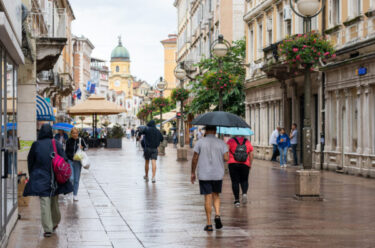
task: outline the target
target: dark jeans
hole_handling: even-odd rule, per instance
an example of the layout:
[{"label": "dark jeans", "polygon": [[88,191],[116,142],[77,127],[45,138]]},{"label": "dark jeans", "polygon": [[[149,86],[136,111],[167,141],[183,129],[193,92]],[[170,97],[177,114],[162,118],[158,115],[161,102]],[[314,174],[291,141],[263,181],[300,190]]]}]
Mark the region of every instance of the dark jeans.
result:
[{"label": "dark jeans", "polygon": [[273,152],[272,156],[271,161],[276,161],[276,159],[280,154],[279,155],[279,150],[277,145],[273,144]]},{"label": "dark jeans", "polygon": [[297,144],[292,144],[291,146],[293,155],[294,163],[294,165],[298,165],[297,150]]},{"label": "dark jeans", "polygon": [[239,185],[241,185],[242,193],[243,194],[247,194],[248,188],[249,187],[248,180],[250,168],[249,166],[242,164],[232,163],[230,164],[229,165],[229,170],[232,183],[232,188],[235,199],[235,200],[239,200]]}]

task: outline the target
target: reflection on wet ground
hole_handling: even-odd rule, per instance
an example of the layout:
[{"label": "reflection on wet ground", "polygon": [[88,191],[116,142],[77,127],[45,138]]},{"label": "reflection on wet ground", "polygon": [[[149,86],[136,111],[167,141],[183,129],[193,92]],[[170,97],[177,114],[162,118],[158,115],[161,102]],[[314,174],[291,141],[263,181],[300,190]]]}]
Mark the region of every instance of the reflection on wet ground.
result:
[{"label": "reflection on wet ground", "polygon": [[40,222],[39,199],[33,199],[29,207],[20,209],[21,217],[10,239],[8,248],[32,248],[67,247],[71,248],[100,247],[156,247],[315,247],[374,247],[375,241],[375,180],[358,177],[323,172],[322,181],[323,202],[301,202],[293,199],[294,187],[294,169],[279,170],[278,166],[264,161],[255,161],[250,177],[249,203],[238,208],[234,208],[229,176],[225,176],[222,198],[222,218],[224,226],[222,230],[211,233],[204,232],[205,217],[203,209],[203,199],[198,193],[198,186],[190,183],[190,162],[176,162],[176,150],[170,145],[165,156],[158,159],[157,184],[145,183],[142,178],[144,174],[142,153],[138,151],[133,142],[125,141],[123,150],[112,150],[102,149],[88,151],[93,163],[90,171],[83,171],[78,203],[73,203],[71,197],[60,198],[63,219],[55,235],[48,239],[43,238],[43,233]]}]

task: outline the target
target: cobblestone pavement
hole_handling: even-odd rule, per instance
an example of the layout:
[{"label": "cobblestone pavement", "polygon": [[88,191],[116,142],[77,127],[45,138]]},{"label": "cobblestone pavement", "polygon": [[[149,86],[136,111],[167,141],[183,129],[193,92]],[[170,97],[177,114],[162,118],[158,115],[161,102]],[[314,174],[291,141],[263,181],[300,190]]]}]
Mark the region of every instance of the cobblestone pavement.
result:
[{"label": "cobblestone pavement", "polygon": [[274,247],[375,247],[375,180],[326,172],[322,172],[322,182],[323,202],[302,202],[293,199],[294,187],[294,169],[280,170],[276,164],[263,161],[255,161],[250,177],[249,203],[238,208],[232,206],[233,200],[228,174],[225,178],[222,197],[222,218],[224,226],[222,230],[211,233],[204,232],[205,217],[203,207],[203,198],[198,193],[198,186],[190,183],[190,162],[176,162],[176,150],[170,145],[167,150],[167,156],[159,158],[156,184],[143,182],[143,160],[141,152],[136,149],[134,142],[124,141],[124,148],[120,150],[109,150],[101,149],[88,151],[93,163],[91,171],[83,171],[79,195],[79,202],[73,203],[70,196],[60,200],[63,218],[55,235],[48,239],[43,238],[43,233],[40,222],[39,203],[37,198],[32,199],[29,207],[20,209],[21,217],[10,239],[8,248],[46,248],[53,247],[86,248],[113,247],[117,248],[138,247]]}]

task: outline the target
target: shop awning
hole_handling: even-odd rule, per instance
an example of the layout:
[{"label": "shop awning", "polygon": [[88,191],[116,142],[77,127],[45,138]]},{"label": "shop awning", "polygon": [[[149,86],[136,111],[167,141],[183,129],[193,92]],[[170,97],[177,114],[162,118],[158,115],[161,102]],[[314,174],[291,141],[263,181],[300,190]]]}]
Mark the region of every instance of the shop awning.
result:
[{"label": "shop awning", "polygon": [[55,121],[54,113],[53,108],[49,102],[47,102],[47,100],[42,97],[38,95],[37,96],[36,102],[37,106],[37,120],[40,121]]}]

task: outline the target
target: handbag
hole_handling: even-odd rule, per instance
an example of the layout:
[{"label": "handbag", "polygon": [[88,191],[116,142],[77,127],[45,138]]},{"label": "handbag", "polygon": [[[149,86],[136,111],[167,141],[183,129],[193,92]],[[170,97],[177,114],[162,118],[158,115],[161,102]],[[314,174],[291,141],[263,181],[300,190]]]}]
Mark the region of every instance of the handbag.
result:
[{"label": "handbag", "polygon": [[90,167],[90,160],[87,154],[81,148],[81,138],[79,138],[79,143],[78,148],[75,154],[74,155],[73,160],[78,161],[80,161],[84,169],[89,169]]}]

